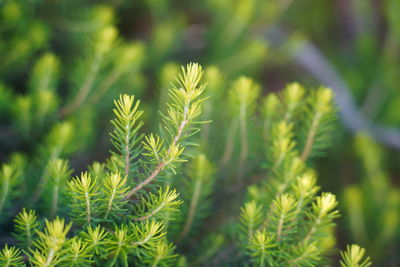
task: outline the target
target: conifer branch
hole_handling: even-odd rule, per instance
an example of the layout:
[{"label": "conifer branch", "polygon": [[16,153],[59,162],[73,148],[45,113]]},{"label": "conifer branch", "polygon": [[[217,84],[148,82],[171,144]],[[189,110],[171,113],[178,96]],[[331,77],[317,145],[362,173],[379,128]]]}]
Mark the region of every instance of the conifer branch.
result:
[{"label": "conifer branch", "polygon": [[111,173],[105,178],[103,184],[101,192],[101,196],[99,199],[100,203],[98,209],[104,211],[104,219],[108,219],[109,215],[116,215],[121,212],[126,210],[124,207],[126,201],[124,197],[129,188],[126,184],[127,182],[127,178],[121,178],[121,175],[118,173]]},{"label": "conifer branch", "polygon": [[82,173],[80,177],[73,178],[68,184],[70,193],[73,201],[71,205],[73,214],[75,215],[77,221],[85,221],[91,225],[93,217],[93,213],[95,209],[95,205],[99,200],[95,198],[98,196],[97,187],[98,186],[96,178],[92,179],[90,175],[86,172]]},{"label": "conifer branch", "polygon": [[305,141],[303,147],[301,155],[301,160],[306,161],[310,155],[317,155],[322,152],[319,151],[328,145],[330,137],[329,133],[332,126],[332,122],[334,118],[333,114],[335,111],[332,103],[333,99],[333,95],[331,90],[326,88],[319,88],[309,97],[307,105],[305,112],[306,117],[304,123],[307,127],[306,133],[303,133],[303,137]]},{"label": "conifer branch", "polygon": [[123,172],[128,179],[133,169],[136,165],[135,161],[140,154],[141,151],[138,145],[142,139],[142,135],[138,133],[144,122],[138,120],[144,112],[139,110],[140,101],[135,101],[134,96],[125,95],[121,95],[118,101],[114,101],[115,106],[114,113],[116,117],[112,122],[115,128],[111,135],[113,144],[116,149],[119,153],[119,155],[114,154],[119,161],[119,164],[122,168],[121,172]]},{"label": "conifer branch", "polygon": [[74,266],[90,266],[95,262],[89,258],[91,258],[90,251],[88,248],[88,244],[83,241],[79,238],[77,237],[71,238],[73,239],[68,240],[68,246],[69,247],[64,250],[65,256],[62,257],[62,261],[65,262],[65,265]]},{"label": "conifer branch", "polygon": [[247,249],[247,254],[251,257],[251,261],[257,266],[264,266],[266,265],[275,266],[276,264],[273,258],[277,253],[275,249],[276,245],[272,243],[273,241],[272,237],[268,235],[265,231],[257,231],[252,237],[249,242]]},{"label": "conifer branch", "polygon": [[312,205],[314,213],[314,219],[312,222],[311,226],[308,231],[303,240],[304,243],[307,243],[310,239],[318,230],[322,225],[329,225],[334,218],[338,217],[338,210],[332,210],[336,207],[337,203],[336,199],[334,195],[329,193],[324,193],[319,197],[317,198],[315,203]]},{"label": "conifer branch", "polygon": [[[140,216],[133,218],[133,221],[142,221],[147,220],[162,212],[169,211],[176,211],[176,207],[183,203],[177,199],[179,195],[175,190],[170,190],[169,185],[164,189],[160,188],[160,189],[156,195],[150,192],[148,198],[143,200],[140,206],[135,207],[138,215]],[[163,219],[167,219],[164,215]]]},{"label": "conifer branch", "polygon": [[15,226],[15,235],[18,240],[22,243],[24,247],[28,247],[28,249],[32,245],[35,232],[35,231],[39,224],[36,219],[37,219],[37,217],[35,211],[31,210],[27,211],[24,207],[22,210],[17,216],[14,220]]},{"label": "conifer branch", "polygon": [[316,242],[314,242],[309,244],[305,243],[301,243],[297,246],[294,249],[292,258],[288,260],[287,264],[292,267],[299,266],[303,265],[301,264],[317,265],[320,260],[320,252],[316,246]]},{"label": "conifer branch", "polygon": [[283,194],[276,199],[273,203],[271,209],[271,217],[269,221],[268,227],[271,231],[275,233],[277,243],[282,242],[284,238],[288,238],[292,234],[294,222],[295,213],[294,215],[295,207],[295,199],[291,195],[287,194]]},{"label": "conifer branch", "polygon": [[249,187],[248,200],[242,208],[240,217],[241,241],[246,247],[245,254],[250,257],[243,262],[261,266],[315,266],[324,261],[324,255],[333,245],[332,227],[334,219],[340,215],[335,208],[337,204],[335,196],[329,193],[324,193],[320,196],[315,196],[319,188],[316,184],[315,172],[306,166],[305,160],[322,152],[326,147],[335,113],[331,103],[332,93],[329,89],[320,88],[308,96],[303,87],[297,84],[289,84],[282,94],[282,102],[274,95],[266,97],[263,108],[264,129],[272,132],[264,137],[268,142],[266,148],[268,161],[266,166],[270,173],[269,180]]},{"label": "conifer branch", "polygon": [[312,198],[316,193],[319,189],[319,187],[315,185],[316,181],[315,176],[312,176],[314,175],[310,173],[306,173],[301,176],[297,178],[297,182],[294,186],[293,184],[293,189],[296,195],[297,200],[297,204],[295,212],[296,216],[301,216],[302,212],[302,211],[306,205],[308,205]]},{"label": "conifer branch", "polygon": [[44,232],[38,232],[38,239],[34,243],[35,250],[29,249],[33,256],[32,263],[38,266],[42,266],[47,267],[56,265],[60,257],[60,251],[65,244],[67,234],[72,224],[65,225],[64,220],[57,217],[57,218],[52,221],[45,221],[46,228],[45,228]]},{"label": "conifer branch", "polygon": [[108,234],[105,229],[99,225],[95,227],[97,228],[92,228],[90,225],[87,229],[87,231],[81,233],[82,239],[83,240],[87,243],[87,246],[90,251],[93,251],[94,255],[100,255],[105,254],[105,250],[104,247],[107,241],[106,240],[108,236]]},{"label": "conifer branch", "polygon": [[255,231],[259,228],[263,217],[262,214],[262,210],[261,206],[257,204],[253,199],[251,202],[247,202],[241,209],[241,213],[240,218],[242,232],[243,232],[247,242],[248,242],[253,235]]},{"label": "conifer branch", "polygon": [[[172,159],[171,158],[169,159],[165,159],[160,162],[156,167],[152,173],[143,181],[137,185],[130,191],[129,192],[126,197],[128,199],[132,197],[136,192],[140,190],[146,185],[150,183],[153,179],[157,177],[157,176],[164,168],[164,167],[168,165]],[[189,110],[187,106],[184,106],[183,118],[179,126],[177,131],[177,135],[173,138],[173,141],[168,150],[166,154],[168,155],[171,154],[172,150],[176,148],[179,140],[181,137],[183,130],[188,122],[187,119],[188,112]]]},{"label": "conifer branch", "polygon": [[151,266],[154,267],[161,265],[167,265],[171,264],[171,262],[177,255],[172,254],[175,247],[172,243],[168,243],[164,240],[162,240],[162,241],[158,243],[157,247],[152,248],[151,254],[153,254],[151,259],[145,261]]},{"label": "conifer branch", "polygon": [[12,247],[10,247],[6,244],[4,248],[0,251],[0,262],[1,266],[7,267],[18,266],[23,266],[24,264],[24,259],[21,254],[21,252],[18,248]]},{"label": "conifer branch", "polygon": [[[62,26],[87,33],[95,29],[96,40],[92,45],[93,54],[84,57],[81,68],[61,76],[75,79],[61,81],[63,93],[69,84],[78,84],[77,90],[59,110],[59,104],[63,94],[58,95],[57,85],[59,66],[63,66],[53,54],[46,54],[35,63],[26,95],[14,96],[13,91],[0,84],[0,114],[7,114],[9,107],[14,118],[4,120],[13,123],[24,138],[34,137],[34,142],[42,139],[44,131],[54,127],[37,152],[39,164],[30,159],[26,169],[30,171],[23,175],[25,167],[14,162],[4,165],[0,173],[0,215],[15,211],[15,205],[9,205],[13,200],[24,201],[23,193],[33,193],[29,205],[44,204],[45,214],[56,219],[41,224],[34,211],[23,209],[14,220],[15,236],[21,250],[7,245],[0,252],[0,266],[26,265],[39,266],[129,266],[133,265],[164,266],[182,266],[186,263],[217,265],[219,259],[227,259],[227,264],[263,266],[318,266],[327,260],[327,251],[333,247],[333,222],[339,215],[335,197],[327,192],[317,197],[316,173],[307,165],[312,158],[321,154],[328,145],[335,108],[332,104],[333,94],[328,88],[320,88],[309,94],[301,84],[293,83],[288,85],[281,94],[269,94],[262,104],[260,125],[256,111],[260,88],[250,78],[240,77],[233,82],[225,100],[226,93],[216,94],[216,89],[221,87],[222,74],[215,68],[211,68],[206,77],[211,80],[215,101],[204,108],[202,69],[198,64],[190,64],[183,68],[169,92],[169,101],[161,114],[160,133],[142,135],[140,103],[133,96],[121,95],[115,102],[113,126],[111,141],[114,146],[107,163],[95,163],[85,172],[71,179],[68,161],[58,158],[68,156],[91,137],[98,114],[103,112],[93,105],[116,83],[122,88],[127,80],[124,74],[136,72],[142,62],[144,47],[140,44],[116,44],[117,32],[110,24],[113,9],[101,6],[86,14],[85,21]],[[216,219],[226,219],[224,215],[215,217],[210,212],[215,180],[213,163],[222,154],[220,167],[227,169],[221,189],[230,183],[229,176],[236,176],[239,181],[255,172],[267,170],[267,178],[249,188],[245,203],[240,210],[239,226],[229,223],[227,230],[212,231]],[[240,32],[247,28],[256,6],[243,0],[240,8],[232,7],[226,0],[212,6],[222,10],[241,24],[231,40],[241,41]],[[342,255],[342,267],[366,267],[370,265],[364,250],[352,245]],[[173,20],[155,32],[156,48],[168,49],[179,29]],[[0,8],[3,20],[13,24],[26,15],[24,3],[10,1]],[[189,150],[191,136],[199,132],[204,129],[200,144],[208,144],[207,137],[222,143],[222,152],[219,145]],[[248,46],[239,42],[226,53],[245,48],[246,55],[262,52],[265,47],[253,39]],[[395,233],[396,212],[383,232],[382,241]],[[212,132],[207,125],[197,126],[210,116],[223,126]],[[180,180],[174,182],[171,177],[181,172],[180,165],[189,158],[189,151],[191,162]],[[169,242],[170,237],[178,241],[184,255],[176,262],[175,246]],[[350,190],[358,210],[364,203],[357,190]],[[155,6],[155,14],[168,12],[169,5]],[[392,207],[399,202],[395,191],[387,202]],[[25,38],[20,46],[24,47],[34,43],[32,38]],[[167,77],[176,69],[170,64],[163,73]],[[47,39],[44,31],[35,32],[37,39]],[[61,116],[71,118],[54,125],[50,125]],[[238,242],[229,242],[236,237],[228,234],[238,230]],[[209,227],[203,228],[205,218],[213,220]],[[18,77],[5,77],[6,83],[17,81]],[[190,235],[197,242],[187,242],[188,246],[183,242]],[[365,162],[371,170],[377,167],[374,162]],[[60,214],[67,216],[70,224],[56,216]],[[265,148],[256,143],[262,138],[266,141]],[[19,183],[32,174],[35,180]],[[82,116],[69,116],[82,108]],[[201,238],[204,231],[212,230],[206,239]],[[266,163],[259,155],[264,152],[267,156]],[[43,40],[41,46],[54,47]],[[226,77],[235,68],[227,68]],[[159,102],[165,103],[163,91]],[[31,62],[33,58],[28,57],[24,62]],[[53,116],[58,108],[60,116]],[[206,151],[209,159],[199,151]],[[197,229],[201,229],[200,235],[195,235]],[[227,165],[234,159],[234,166]],[[257,173],[257,179],[264,175]],[[29,186],[36,183],[31,191]],[[33,53],[37,49],[28,48]]]},{"label": "conifer branch", "polygon": [[160,222],[152,221],[147,221],[147,222],[136,225],[131,224],[135,241],[132,241],[130,244],[135,247],[144,245],[148,243],[152,240],[157,240],[163,237],[164,233],[162,232],[163,228],[162,224]]},{"label": "conifer branch", "polygon": [[[130,199],[133,195],[155,179],[162,170],[175,162],[179,161],[179,156],[184,152],[184,146],[181,147],[180,142],[184,137],[183,133],[191,122],[193,124],[193,120],[201,114],[201,103],[205,99],[199,99],[200,95],[203,93],[205,85],[200,83],[203,75],[203,71],[200,65],[196,64],[188,64],[186,68],[182,68],[182,74],[177,78],[178,86],[170,90],[170,97],[173,102],[168,107],[167,115],[163,116],[165,125],[164,128],[167,133],[177,132],[170,136],[171,140],[167,150],[163,152],[163,157],[150,174],[130,191],[125,198]],[[187,133],[186,137],[198,132],[196,130],[191,133]]]},{"label": "conifer branch", "polygon": [[346,251],[340,253],[342,258],[340,262],[341,266],[344,267],[367,267],[372,265],[372,262],[371,262],[369,257],[365,257],[365,249],[358,246],[358,245],[352,244],[354,245],[348,245],[346,249]]}]

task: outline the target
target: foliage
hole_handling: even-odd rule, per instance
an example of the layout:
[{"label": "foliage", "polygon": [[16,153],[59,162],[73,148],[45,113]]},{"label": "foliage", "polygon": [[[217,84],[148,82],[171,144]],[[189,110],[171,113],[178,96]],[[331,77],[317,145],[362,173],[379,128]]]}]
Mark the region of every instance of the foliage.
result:
[{"label": "foliage", "polygon": [[[357,241],[371,251],[371,256],[378,258],[378,255],[385,255],[385,251],[394,245],[397,229],[400,217],[399,210],[400,201],[398,188],[391,186],[385,167],[384,161],[385,155],[384,151],[365,134],[359,134],[355,139],[355,144],[356,150],[360,159],[363,172],[363,178],[360,185],[353,184],[346,187],[343,192],[343,202],[349,227],[351,230],[353,240]],[[370,234],[375,231],[374,235]]]},{"label": "foliage", "polygon": [[[22,253],[31,266],[90,266],[94,264],[105,264],[109,266],[126,266],[133,263],[145,263],[153,266],[174,264],[176,257],[174,250],[175,246],[167,240],[164,228],[167,219],[163,214],[174,212],[182,202],[177,199],[179,194],[168,186],[158,186],[158,190],[153,192],[142,190],[158,179],[163,172],[176,172],[179,163],[185,161],[185,153],[186,139],[198,132],[196,128],[196,119],[201,113],[202,94],[204,89],[201,79],[203,74],[202,68],[197,64],[190,64],[183,69],[176,86],[170,90],[171,102],[168,106],[168,114],[163,116],[163,138],[157,137],[161,145],[154,145],[154,135],[150,134],[141,142],[138,132],[142,122],[137,123],[139,102],[134,102],[133,96],[123,95],[115,103],[115,111],[116,119],[112,121],[115,129],[111,135],[116,152],[112,152],[111,159],[104,168],[95,164],[91,172],[82,172],[79,176],[69,179],[71,172],[68,166],[68,161],[54,158],[49,161],[45,171],[49,181],[43,191],[48,190],[52,201],[50,218],[57,214],[68,215],[69,223],[58,216],[51,220],[44,219],[44,227],[33,210],[22,210],[15,219],[15,236],[19,241],[24,250],[6,246],[2,252],[2,261],[8,264],[18,264],[22,262]],[[2,186],[3,206],[9,198],[9,191],[19,185],[17,176],[21,175],[15,167],[5,163],[2,174]],[[68,194],[62,198],[63,209],[58,210],[60,194],[66,190]],[[135,180],[137,172],[149,176],[143,180]],[[114,170],[114,166],[121,167],[121,172]],[[134,165],[138,170],[133,170]]]},{"label": "foliage", "polygon": [[341,253],[342,257],[341,266],[345,267],[356,266],[363,267],[367,267],[371,265],[371,263],[369,257],[366,258],[364,257],[365,251],[364,249],[359,247],[359,246],[352,244],[354,245],[347,246],[347,247],[346,251]]},{"label": "foliage", "polygon": [[[115,103],[112,140],[115,149],[106,164],[96,163],[86,172],[69,179],[71,172],[68,161],[51,156],[44,171],[45,182],[41,184],[39,198],[43,191],[51,196],[49,217],[58,216],[51,220],[44,219],[44,226],[33,210],[22,210],[15,219],[15,236],[24,250],[6,247],[3,251],[5,261],[20,262],[22,253],[30,264],[38,266],[87,266],[104,264],[108,266],[133,264],[170,265],[176,261],[175,245],[168,240],[175,240],[179,245],[195,233],[209,215],[215,179],[215,168],[206,155],[195,151],[196,155],[187,167],[186,177],[183,183],[173,179],[181,163],[187,160],[186,147],[192,145],[188,138],[196,134],[202,109],[204,85],[202,81],[203,71],[200,65],[191,63],[184,68],[169,93],[171,102],[167,104],[166,112],[161,114],[160,135],[143,135],[140,130],[142,126],[140,106],[133,96],[121,95]],[[325,146],[333,108],[329,89],[320,88],[303,102],[304,90],[299,84],[289,84],[282,94],[278,109],[285,119],[271,122],[272,136],[268,139],[267,154],[271,178],[257,187],[251,186],[249,190],[249,200],[241,210],[240,244],[246,256],[242,261],[258,265],[292,265],[317,264],[326,256],[333,243],[333,221],[338,215],[336,197],[329,193],[316,194],[318,190],[314,172],[305,165],[307,160],[318,153],[311,153]],[[239,101],[239,112],[232,113],[245,123],[252,112],[246,115],[241,112],[255,109],[255,98],[258,89],[249,78],[242,77],[233,84],[231,101]],[[22,174],[6,163],[3,167],[3,204],[9,195],[7,191],[19,185],[17,176]],[[304,121],[306,133],[296,137],[307,139],[305,146],[296,146],[293,119]],[[316,98],[320,104],[313,108],[302,108],[301,103],[311,103]],[[177,186],[185,202],[183,206],[176,189],[171,189],[170,184]],[[247,157],[241,156],[239,162],[245,164]],[[22,165],[22,160],[16,157],[17,166]],[[306,151],[307,157],[301,156],[299,151]],[[248,139],[244,131],[240,140]],[[60,217],[68,215],[70,222]],[[350,256],[343,254],[346,262]],[[195,259],[201,263],[205,259]]]},{"label": "foliage", "polygon": [[[248,200],[242,208],[240,218],[240,245],[242,253],[247,255],[248,261],[257,266],[311,266],[320,264],[327,260],[327,256],[334,245],[333,222],[339,215],[336,209],[337,204],[336,197],[330,193],[323,193],[317,195],[319,188],[316,184],[316,172],[305,164],[320,153],[313,152],[319,151],[328,144],[334,111],[331,90],[321,87],[307,96],[304,88],[298,84],[289,84],[282,93],[281,100],[274,95],[266,97],[263,115],[268,122],[271,134],[267,139],[266,152],[268,163],[266,164],[269,178],[249,187]],[[296,125],[292,121],[303,122]],[[281,114],[269,114],[277,112]],[[271,105],[275,106],[272,110]]]},{"label": "foliage", "polygon": [[[367,249],[352,245],[340,254],[342,266],[368,266],[371,258],[378,265],[398,265],[399,192],[396,186],[397,152],[374,143],[373,138],[391,144],[398,142],[391,136],[396,130],[373,132],[375,123],[398,125],[398,54],[398,1],[353,1],[347,5],[336,1],[290,1],[232,0],[176,2],[167,0],[121,1],[71,1],[65,2],[6,0],[0,4],[0,217],[0,265],[89,266],[166,265],[179,266],[256,265],[279,266],[328,265],[336,259],[335,250],[354,242]],[[353,96],[360,109],[349,113],[343,98],[348,93]],[[336,111],[340,111],[349,131],[336,125]],[[205,64],[204,72],[196,63],[180,70],[180,63],[194,60]],[[351,134],[356,128],[367,132],[353,138]],[[370,120],[361,122],[354,118],[361,114]],[[319,83],[331,85],[338,94],[325,87]],[[339,210],[343,211],[343,220],[338,220]],[[349,92],[338,90],[344,86]]]}]

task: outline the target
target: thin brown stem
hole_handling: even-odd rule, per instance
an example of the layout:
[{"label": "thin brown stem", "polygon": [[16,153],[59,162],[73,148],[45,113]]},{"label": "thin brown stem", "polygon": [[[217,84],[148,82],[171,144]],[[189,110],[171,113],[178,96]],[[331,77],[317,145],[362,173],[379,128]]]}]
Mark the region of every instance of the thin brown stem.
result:
[{"label": "thin brown stem", "polygon": [[307,243],[312,236],[316,231],[318,226],[321,222],[321,218],[319,216],[303,240],[304,243]]},{"label": "thin brown stem", "polygon": [[134,242],[131,243],[132,246],[137,246],[145,244],[153,235],[151,232],[148,236],[146,236],[143,240]]},{"label": "thin brown stem", "polygon": [[167,163],[164,161],[161,162],[161,163],[157,165],[156,169],[143,181],[130,191],[128,193],[125,198],[128,199],[130,199],[135,193],[141,189],[146,185],[152,181],[165,166]]},{"label": "thin brown stem", "polygon": [[137,221],[141,221],[146,220],[153,216],[157,213],[164,207],[166,203],[164,201],[163,203],[151,212],[148,214],[138,218],[135,218],[132,220]]},{"label": "thin brown stem", "polygon": [[[130,191],[128,193],[125,198],[130,199],[134,194],[140,190],[146,185],[150,183],[153,179],[155,179],[162,169],[170,163],[170,159],[165,159],[159,163],[156,167],[154,171],[143,181],[140,183]],[[184,107],[183,118],[178,129],[177,134],[174,138],[172,144],[171,143],[169,150],[168,148],[167,155],[168,155],[171,150],[178,142],[181,137],[183,130],[187,124],[188,122],[187,117],[189,110],[188,106]]]}]

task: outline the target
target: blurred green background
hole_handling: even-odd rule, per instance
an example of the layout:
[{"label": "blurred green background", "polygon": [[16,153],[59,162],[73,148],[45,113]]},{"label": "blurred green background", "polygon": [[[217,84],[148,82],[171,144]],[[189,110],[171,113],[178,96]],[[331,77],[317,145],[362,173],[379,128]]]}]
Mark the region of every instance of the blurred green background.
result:
[{"label": "blurred green background", "polygon": [[[334,144],[327,155],[316,164],[320,172],[319,181],[325,191],[331,191],[339,196],[342,215],[337,234],[340,245],[355,242],[364,247],[378,266],[399,266],[400,258],[397,252],[400,248],[400,193],[399,189],[400,109],[400,0],[234,0],[174,1],[170,0],[100,1],[0,0],[0,161],[4,162],[15,156],[14,151],[26,152],[33,159],[32,172],[41,168],[41,160],[49,150],[70,157],[76,171],[80,171],[94,160],[104,160],[110,148],[108,132],[111,128],[112,100],[121,93],[133,94],[141,99],[147,117],[145,127],[151,129],[157,127],[156,110],[164,103],[170,77],[176,74],[180,65],[191,61],[218,68],[226,81],[243,74],[251,76],[262,85],[263,94],[282,89],[287,82],[298,81],[313,88],[322,84],[331,87],[336,92],[341,118],[335,133]],[[213,77],[210,71],[211,87],[226,86],[221,77]]]}]

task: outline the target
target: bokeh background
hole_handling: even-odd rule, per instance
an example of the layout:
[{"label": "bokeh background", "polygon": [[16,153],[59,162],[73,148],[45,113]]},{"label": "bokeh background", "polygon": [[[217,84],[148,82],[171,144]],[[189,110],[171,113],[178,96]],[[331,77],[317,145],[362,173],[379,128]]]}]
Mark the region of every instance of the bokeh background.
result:
[{"label": "bokeh background", "polygon": [[[157,110],[165,101],[171,77],[177,73],[180,65],[193,61],[206,66],[217,66],[226,82],[240,75],[251,76],[262,85],[263,93],[281,90],[288,82],[299,81],[307,87],[330,86],[336,93],[340,119],[334,134],[334,143],[326,156],[318,161],[319,181],[325,191],[331,191],[339,196],[341,216],[337,233],[339,245],[355,242],[364,247],[378,266],[398,266],[400,262],[400,194],[399,187],[400,159],[399,155],[400,141],[400,0],[233,0],[175,1],[171,0],[103,1],[0,0],[0,162],[6,162],[16,150],[30,155],[32,176],[40,167],[41,151],[48,151],[52,147],[70,159],[77,173],[93,161],[106,159],[111,146],[108,133],[111,125],[113,99],[121,93],[133,94],[142,100],[147,130],[155,129],[158,123]],[[211,86],[228,86],[218,77]],[[36,77],[52,77],[47,80]]]}]

